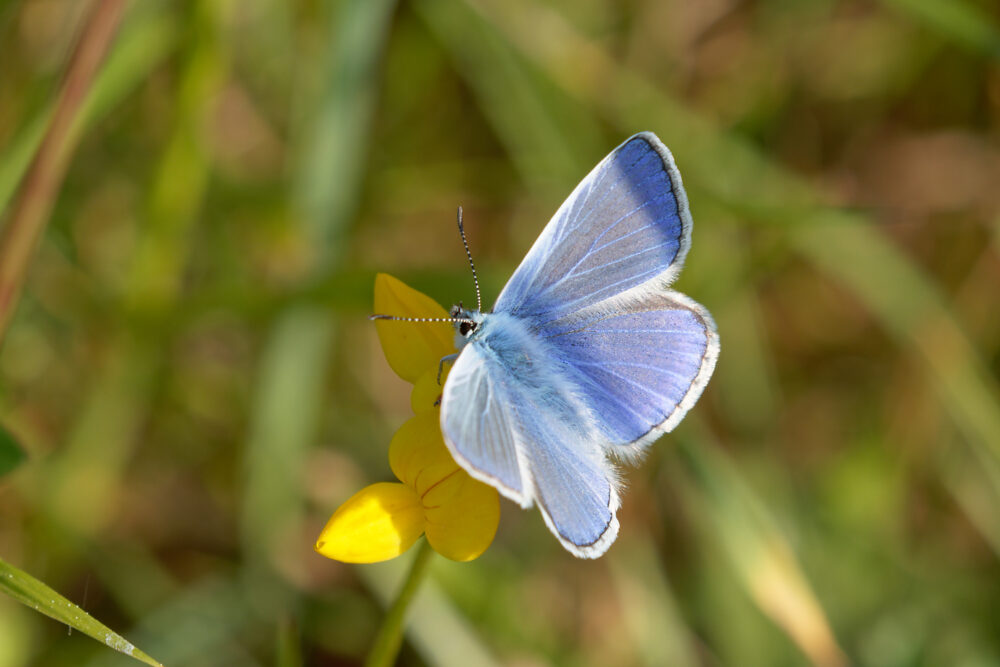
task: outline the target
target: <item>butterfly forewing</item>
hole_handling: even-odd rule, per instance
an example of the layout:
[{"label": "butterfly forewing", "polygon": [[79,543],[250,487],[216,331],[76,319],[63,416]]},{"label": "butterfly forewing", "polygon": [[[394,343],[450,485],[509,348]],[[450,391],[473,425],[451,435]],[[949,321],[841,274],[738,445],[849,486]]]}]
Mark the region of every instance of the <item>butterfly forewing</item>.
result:
[{"label": "butterfly forewing", "polygon": [[653,134],[641,133],[626,141],[593,169],[555,214],[501,293],[494,310],[541,322],[557,318],[592,305],[657,277],[667,283],[679,270],[690,243],[690,217],[680,178],[669,152]]},{"label": "butterfly forewing", "polygon": [[525,475],[519,462],[515,438],[518,432],[514,416],[510,414],[511,402],[509,383],[502,368],[491,367],[477,346],[470,345],[465,348],[449,374],[442,398],[442,430],[455,458],[479,479],[493,485],[514,501],[525,506],[531,505],[531,490],[526,490]]}]

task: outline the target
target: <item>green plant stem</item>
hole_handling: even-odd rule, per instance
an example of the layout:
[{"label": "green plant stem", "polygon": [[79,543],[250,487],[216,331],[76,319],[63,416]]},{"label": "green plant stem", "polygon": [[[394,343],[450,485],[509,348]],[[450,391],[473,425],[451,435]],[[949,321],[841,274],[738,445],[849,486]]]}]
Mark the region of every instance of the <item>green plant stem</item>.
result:
[{"label": "green plant stem", "polygon": [[365,663],[365,667],[391,667],[394,663],[401,647],[406,614],[412,600],[426,574],[433,551],[425,538],[419,546],[406,578],[395,600],[388,610]]},{"label": "green plant stem", "polygon": [[94,7],[71,59],[51,122],[23,182],[20,193],[0,234],[0,342],[11,318],[31,258],[43,230],[77,138],[71,130],[96,73],[115,34],[124,6],[124,0],[99,0]]}]

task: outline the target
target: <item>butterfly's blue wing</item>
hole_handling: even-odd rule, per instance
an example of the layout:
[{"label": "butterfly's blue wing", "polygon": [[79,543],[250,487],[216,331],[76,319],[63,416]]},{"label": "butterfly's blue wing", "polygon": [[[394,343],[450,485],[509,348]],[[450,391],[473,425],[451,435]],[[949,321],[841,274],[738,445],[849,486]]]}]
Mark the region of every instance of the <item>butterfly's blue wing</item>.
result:
[{"label": "butterfly's blue wing", "polygon": [[553,217],[503,290],[494,307],[494,312],[505,312],[540,323],[559,318],[654,279],[667,285],[679,271],[690,244],[691,219],[679,174],[667,149],[652,133],[644,132],[630,138],[598,164],[578,186]]},{"label": "butterfly's blue wing", "polygon": [[479,479],[494,486],[508,497],[524,507],[530,506],[532,500],[530,486],[518,458],[516,439],[520,431],[516,415],[512,410],[502,370],[492,367],[475,346],[467,345],[449,373],[442,397],[442,430],[456,460]]},{"label": "butterfly's blue wing", "polygon": [[569,315],[545,325],[537,330],[585,403],[594,415],[605,438],[605,448],[619,455],[627,454],[674,428],[697,400],[708,381],[717,360],[719,344],[714,322],[706,310],[689,298],[671,290],[650,290],[604,301],[595,307]]},{"label": "butterfly's blue wing", "polygon": [[526,458],[533,476],[535,497],[547,525],[553,533],[568,550],[580,557],[593,558],[602,555],[617,536],[619,525],[615,514],[619,504],[614,471],[601,451],[587,452],[587,440],[581,440],[561,423],[544,413],[533,413],[525,418],[524,433],[532,444],[526,451]]},{"label": "butterfly's blue wing", "polygon": [[583,557],[599,557],[614,539],[618,531],[616,473],[606,454],[628,455],[675,426],[699,397],[714,367],[720,346],[713,322],[703,307],[666,287],[680,270],[690,244],[691,221],[680,177],[666,148],[650,133],[640,133],[619,146],[588,175],[550,221],[460,355],[443,390],[441,422],[445,439],[456,460],[475,477],[492,484],[524,507],[537,502],[550,529],[570,552]]},{"label": "butterfly's blue wing", "polygon": [[[565,382],[537,345],[525,344],[500,326],[495,328],[493,335],[466,345],[450,374],[443,391],[441,423],[445,440],[454,457],[471,475],[498,488],[505,495],[525,507],[537,502],[548,526],[566,548],[577,556],[593,558],[602,554],[617,534],[618,524],[615,515],[618,503],[613,471],[598,443],[599,435],[586,407],[561,386]],[[524,357],[532,357],[532,363],[524,365]]]}]

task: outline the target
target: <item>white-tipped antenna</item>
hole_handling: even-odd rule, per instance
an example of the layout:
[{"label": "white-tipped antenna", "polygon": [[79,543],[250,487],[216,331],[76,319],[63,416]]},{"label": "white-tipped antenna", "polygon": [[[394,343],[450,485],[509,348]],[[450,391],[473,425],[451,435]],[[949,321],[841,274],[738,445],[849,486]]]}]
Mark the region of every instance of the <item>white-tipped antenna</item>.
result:
[{"label": "white-tipped antenna", "polygon": [[382,320],[408,322],[437,322],[460,323],[467,323],[471,325],[476,325],[474,320],[466,318],[427,318],[405,317],[396,316],[384,314],[374,314],[369,316],[369,321]]},{"label": "white-tipped antenna", "polygon": [[463,221],[463,209],[459,205],[457,212],[457,222],[464,248],[468,258],[472,272],[474,281],[477,298],[477,311],[481,312],[482,308],[480,288],[476,271],[464,230]]}]

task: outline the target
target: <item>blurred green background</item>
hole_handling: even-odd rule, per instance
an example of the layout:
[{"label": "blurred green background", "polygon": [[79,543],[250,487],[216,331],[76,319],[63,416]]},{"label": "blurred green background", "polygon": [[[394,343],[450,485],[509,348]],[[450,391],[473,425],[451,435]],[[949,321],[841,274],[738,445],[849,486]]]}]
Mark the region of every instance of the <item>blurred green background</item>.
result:
[{"label": "blurred green background", "polygon": [[[553,211],[595,162],[632,133],[652,129],[672,150],[687,186],[695,223],[693,247],[678,287],[712,310],[723,345],[716,376],[686,421],[628,473],[619,540],[598,562],[575,561],[551,537],[539,516],[504,502],[498,540],[470,565],[435,560],[400,659],[403,665],[1000,665],[1000,141],[1000,3],[995,0],[550,0],[141,1],[131,2],[82,111],[79,140],[0,355],[0,423],[20,441],[29,458],[0,481],[0,557],[33,573],[167,665],[360,665],[406,562],[347,567],[312,552],[315,537],[334,508],[365,484],[389,479],[388,438],[409,414],[408,386],[390,372],[368,320],[374,274],[388,271],[447,305],[475,294],[453,219],[460,203],[489,304]],[[77,35],[94,4],[77,0],[0,1],[0,211],[7,211],[47,122]],[[0,597],[0,667],[137,664],[7,598]]]}]

